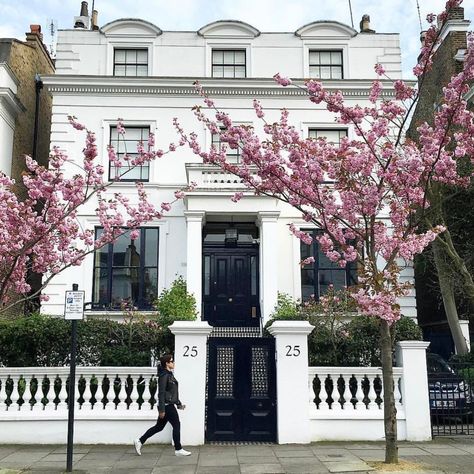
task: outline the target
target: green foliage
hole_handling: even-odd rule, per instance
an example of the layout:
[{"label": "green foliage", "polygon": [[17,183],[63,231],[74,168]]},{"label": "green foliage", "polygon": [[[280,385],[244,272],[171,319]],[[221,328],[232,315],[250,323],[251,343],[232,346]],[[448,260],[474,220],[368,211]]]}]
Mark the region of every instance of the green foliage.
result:
[{"label": "green foliage", "polygon": [[157,311],[157,320],[161,326],[167,327],[177,320],[195,320],[197,315],[196,304],[195,297],[187,292],[187,288],[186,283],[182,276],[179,276],[172,284],[169,289],[164,289],[158,298],[155,302],[154,306]]},{"label": "green foliage", "polygon": [[[287,295],[279,295],[278,302],[272,315],[272,319],[266,324],[266,329],[276,320],[306,320],[315,327],[308,339],[309,362],[311,366],[380,366],[380,320],[374,317],[355,315],[354,310],[354,303],[347,291],[336,290],[330,290],[321,303],[312,302],[299,304]],[[422,340],[422,331],[411,318],[403,317],[393,326],[392,333],[393,342],[404,340]]]},{"label": "green foliage", "polygon": [[[103,366],[148,366],[152,356],[173,351],[174,339],[167,329],[154,322],[141,319],[127,321],[123,323],[102,319],[93,319],[78,322],[78,342],[77,361],[78,365]],[[70,322],[63,319],[37,314],[12,320],[0,320],[0,366],[61,366],[69,363],[71,328]]]}]

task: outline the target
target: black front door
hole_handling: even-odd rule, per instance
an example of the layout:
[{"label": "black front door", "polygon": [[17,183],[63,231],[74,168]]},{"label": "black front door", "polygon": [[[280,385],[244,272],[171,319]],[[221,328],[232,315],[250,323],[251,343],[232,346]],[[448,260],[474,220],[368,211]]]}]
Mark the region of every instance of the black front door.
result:
[{"label": "black front door", "polygon": [[272,442],[276,441],[276,390],[275,347],[273,338],[209,338],[209,350],[206,439],[210,441],[259,441]]},{"label": "black front door", "polygon": [[258,326],[260,317],[258,295],[258,249],[252,248],[241,249],[237,248],[230,249],[222,248],[205,248],[203,254],[203,300],[204,318],[213,326],[233,326],[237,327]]}]

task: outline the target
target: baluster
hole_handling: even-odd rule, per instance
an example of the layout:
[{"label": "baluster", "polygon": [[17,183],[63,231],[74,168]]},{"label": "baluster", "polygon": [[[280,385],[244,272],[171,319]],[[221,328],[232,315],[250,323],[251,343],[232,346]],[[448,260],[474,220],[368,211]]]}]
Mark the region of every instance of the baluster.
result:
[{"label": "baluster", "polygon": [[143,396],[142,394],[143,403],[141,407],[141,410],[150,410],[151,408],[150,399],[151,397],[149,385],[151,380],[147,377],[149,376],[144,376],[144,387]]},{"label": "baluster", "polygon": [[381,402],[379,408],[381,409],[383,408],[384,398],[384,391],[383,378],[379,377],[380,379],[381,391],[379,396],[381,400]]},{"label": "baluster", "polygon": [[23,406],[23,410],[29,411],[33,411],[33,406],[31,402],[33,401],[33,394],[32,389],[33,379],[34,375],[30,375],[28,378],[24,377],[25,383],[25,389],[22,397],[24,402]]},{"label": "baluster", "polygon": [[341,377],[343,381],[342,387],[341,400],[341,409],[348,409],[348,407],[353,405],[350,402],[352,396],[349,389],[349,381],[350,379],[345,377],[341,374],[340,378]]},{"label": "baluster", "polygon": [[341,376],[334,375],[332,379],[333,381],[333,389],[332,396],[333,400],[332,407],[331,407],[333,411],[341,411],[342,409],[340,401],[340,394],[338,388],[338,383]]},{"label": "baluster", "polygon": [[373,375],[371,376],[367,376],[369,384],[368,398],[368,402],[367,409],[373,410],[374,409],[378,408],[376,403],[375,401],[377,396],[375,391],[374,384],[375,376]]},{"label": "baluster", "polygon": [[139,373],[132,376],[129,377],[131,377],[132,389],[130,395],[131,402],[129,408],[129,409],[133,409],[138,410],[139,408],[138,400],[139,396],[138,389],[138,381],[140,377]]},{"label": "baluster", "polygon": [[60,390],[58,396],[59,401],[56,407],[56,410],[59,411],[67,410],[67,401],[66,403],[67,395],[67,378],[66,374],[62,374],[60,378],[61,382]]},{"label": "baluster", "polygon": [[104,394],[103,385],[105,376],[96,376],[97,384],[97,389],[94,396],[96,401],[94,405],[94,409],[102,411],[104,408],[104,402],[103,404]]},{"label": "baluster", "polygon": [[20,377],[21,376],[15,375],[14,376],[10,376],[10,377],[12,381],[12,392],[10,396],[11,403],[9,409],[11,411],[17,411],[21,408],[18,404],[19,396],[18,384]]},{"label": "baluster", "polygon": [[115,398],[115,392],[114,387],[116,376],[112,375],[111,376],[105,375],[102,383],[105,384],[105,379],[107,379],[109,387],[108,386],[107,396],[106,394],[107,401],[104,406],[104,410],[108,412],[112,412],[116,410],[116,406],[114,402]]},{"label": "baluster", "polygon": [[47,395],[47,403],[44,407],[45,412],[46,411],[55,411],[56,409],[55,398],[56,398],[55,387],[55,381],[57,376],[52,374],[48,375],[50,376],[47,376],[49,380],[49,389]]},{"label": "baluster", "polygon": [[82,375],[85,384],[84,387],[84,391],[82,395],[82,397],[84,401],[81,407],[82,410],[91,410],[93,407],[91,401],[92,397],[91,386],[90,388],[92,375]]},{"label": "baluster", "polygon": [[324,376],[320,377],[321,385],[319,397],[321,401],[319,407],[320,410],[329,410],[329,406],[328,399],[329,397],[326,388],[326,381],[329,377],[329,375]]},{"label": "baluster", "polygon": [[401,377],[396,375],[394,375],[394,395],[396,408],[398,409],[402,407],[402,399],[401,401],[402,396],[400,390],[400,385]]},{"label": "baluster", "polygon": [[8,410],[7,409],[6,401],[7,399],[6,388],[6,384],[8,377],[6,375],[0,378],[0,412]]},{"label": "baluster", "polygon": [[127,396],[126,389],[126,376],[122,374],[120,376],[120,390],[118,395],[118,399],[117,410],[123,410],[123,411],[127,410],[127,405],[126,400]]},{"label": "baluster", "polygon": [[361,410],[366,407],[363,401],[364,399],[364,395],[362,387],[363,376],[359,375],[360,376],[355,376],[357,384],[356,396],[355,397],[357,401],[355,407],[357,410]]}]

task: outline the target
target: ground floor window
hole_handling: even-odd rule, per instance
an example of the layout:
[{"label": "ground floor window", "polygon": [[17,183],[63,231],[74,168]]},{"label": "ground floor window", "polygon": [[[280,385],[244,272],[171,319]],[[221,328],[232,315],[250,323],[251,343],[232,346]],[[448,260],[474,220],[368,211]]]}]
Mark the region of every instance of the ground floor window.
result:
[{"label": "ground floor window", "polygon": [[310,230],[306,229],[305,232],[312,236],[313,240],[312,244],[308,245],[301,241],[300,247],[301,251],[301,261],[311,256],[315,259],[314,263],[304,265],[301,269],[301,289],[302,301],[307,301],[313,298],[317,300],[328,291],[329,286],[332,285],[336,290],[356,284],[357,280],[356,265],[352,262],[342,268],[336,263],[331,262],[322,251],[318,242],[315,237],[322,232],[320,230],[314,229]]},{"label": "ground floor window", "polygon": [[[137,239],[130,239],[130,231],[126,232],[115,241],[95,251],[94,260],[93,291],[93,307],[97,309],[120,309],[122,302],[131,303],[139,309],[151,309],[153,301],[157,298],[158,284],[158,263],[159,257],[158,253],[159,233],[159,228],[146,227],[139,229],[139,235]],[[103,233],[103,228],[96,228],[96,239]]]}]

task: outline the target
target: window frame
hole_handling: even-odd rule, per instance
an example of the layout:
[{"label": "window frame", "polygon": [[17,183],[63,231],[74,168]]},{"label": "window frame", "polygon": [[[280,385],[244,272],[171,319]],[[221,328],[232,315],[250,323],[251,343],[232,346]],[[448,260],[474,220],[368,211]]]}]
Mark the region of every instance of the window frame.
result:
[{"label": "window frame", "polygon": [[330,41],[317,39],[311,39],[303,40],[303,46],[302,50],[303,58],[303,77],[310,78],[310,67],[309,65],[310,51],[337,51],[342,53],[343,79],[321,79],[324,81],[341,81],[350,79],[350,66],[349,43],[350,39],[342,39],[335,39]]},{"label": "window frame", "polygon": [[[134,183],[138,181],[144,183],[149,183],[151,179],[151,162],[148,162],[142,165],[137,166],[136,169],[140,169],[140,176],[143,176],[143,169],[148,169],[148,179],[138,178],[130,178],[112,179],[112,171],[113,167],[112,164],[108,158],[108,153],[104,153],[107,158],[108,182],[123,183]],[[148,135],[151,133],[155,133],[156,129],[155,125],[149,122],[124,122],[123,125],[125,129],[125,134],[122,138],[127,142],[127,129],[141,129],[143,130],[148,128],[148,134],[144,140],[142,132],[142,141],[145,146],[148,141]],[[117,128],[117,121],[113,122],[107,122],[108,134],[108,140],[106,143],[106,147],[112,144],[112,131]],[[130,156],[138,155],[136,149],[132,152],[126,152]],[[118,147],[114,147],[117,154],[118,152]],[[120,141],[118,138],[117,143]]]},{"label": "window frame", "polygon": [[317,139],[323,137],[310,137],[310,133],[313,131],[320,132],[340,132],[338,133],[344,132],[346,133],[345,137],[343,137],[339,136],[339,140],[338,144],[340,147],[341,139],[342,138],[349,138],[349,132],[348,128],[340,127],[332,127],[308,126],[306,136],[309,138]]},{"label": "window frame", "polygon": [[[338,267],[320,267],[319,244],[315,237],[323,233],[321,229],[315,228],[308,228],[303,226],[299,229],[303,232],[310,234],[313,239],[311,244],[310,255],[314,257],[315,261],[312,263],[300,267],[299,276],[299,289],[302,302],[307,301],[303,292],[303,272],[306,270],[313,270],[314,273],[313,278],[314,282],[313,289],[314,300],[318,302],[321,296],[320,290],[319,275],[320,270],[331,270],[345,273],[345,287],[349,287],[357,284],[357,264],[354,262],[348,262],[344,268]],[[303,260],[302,250],[305,243],[298,238],[299,243],[298,247],[299,255],[299,261]]]},{"label": "window frame", "polygon": [[[146,264],[145,259],[140,257],[140,263],[137,267],[130,265],[128,267],[124,265],[114,265],[113,261],[114,255],[113,249],[116,242],[111,242],[96,250],[92,254],[92,293],[91,302],[92,310],[101,310],[114,311],[121,310],[120,306],[112,306],[112,297],[113,273],[114,268],[122,268],[127,269],[138,268],[139,278],[139,300],[131,304],[142,310],[152,310],[152,302],[145,304],[144,291],[144,284],[145,272],[147,268],[152,268],[156,269],[156,280],[157,298],[160,291],[159,283],[160,279],[160,249],[161,235],[162,231],[161,226],[143,226],[138,229],[140,232],[140,255],[146,255],[146,232],[150,230],[157,230],[156,265],[152,265]],[[105,247],[107,247],[107,264],[106,268],[107,274],[107,300],[106,304],[95,301],[96,285],[96,271],[100,271],[101,266],[96,264],[96,255]],[[95,225],[94,230],[94,238],[97,239],[98,233],[103,227]]]},{"label": "window frame", "polygon": [[[308,70],[310,79],[327,80],[342,80],[345,78],[344,63],[344,55],[342,49],[328,49],[312,48],[308,48]],[[339,53],[341,60],[341,64],[333,65],[332,61],[328,64],[323,63],[315,64],[311,64],[311,53]],[[321,67],[329,67],[331,72],[331,77],[327,78],[322,78],[321,75],[318,77],[311,75],[311,67],[319,67],[321,72]],[[332,77],[332,67],[340,67],[341,77]]]},{"label": "window frame", "polygon": [[233,78],[224,78],[214,77],[212,74],[212,50],[240,50],[245,51],[245,56],[246,78],[235,78],[238,79],[247,79],[252,77],[252,43],[250,40],[236,39],[230,38],[228,39],[221,39],[217,41],[216,39],[206,39],[205,68],[207,76],[216,80],[223,79],[235,79]]},{"label": "window frame", "polygon": [[[127,47],[113,46],[113,68],[112,75],[115,77],[149,77],[149,47]],[[147,58],[146,63],[139,63],[137,58],[137,63],[127,63],[125,56],[125,62],[121,63],[117,63],[116,58],[116,53],[119,51],[134,51],[137,53],[140,51],[146,51]],[[145,75],[137,75],[139,74],[131,75],[126,74],[120,75],[116,74],[116,68],[119,64],[119,66],[124,66],[126,72],[127,66],[135,66],[136,72],[138,67],[146,65],[147,71]]]},{"label": "window frame", "polygon": [[[248,77],[247,70],[247,52],[246,48],[241,48],[235,47],[231,48],[229,47],[225,48],[217,47],[211,47],[211,77],[215,78],[224,79],[245,79]],[[244,52],[244,64],[243,64],[245,72],[243,77],[235,77],[235,68],[243,65],[235,63],[235,52]],[[221,52],[223,53],[223,63],[221,64],[214,63],[214,53]],[[225,53],[231,52],[234,53],[234,63],[225,63]],[[214,68],[219,66],[223,67],[223,76],[214,75]],[[234,76],[225,76],[225,68],[229,68],[234,67]]]}]

